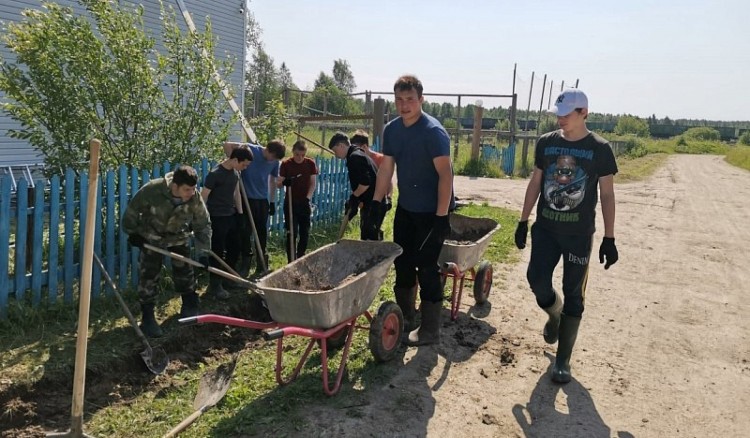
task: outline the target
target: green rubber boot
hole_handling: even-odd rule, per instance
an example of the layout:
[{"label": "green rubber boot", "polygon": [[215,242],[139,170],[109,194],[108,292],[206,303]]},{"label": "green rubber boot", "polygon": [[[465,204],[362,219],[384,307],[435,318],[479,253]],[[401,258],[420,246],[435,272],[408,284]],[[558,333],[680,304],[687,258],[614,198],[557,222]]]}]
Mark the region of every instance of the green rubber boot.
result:
[{"label": "green rubber boot", "polygon": [[207,294],[217,299],[221,300],[225,300],[229,299],[230,295],[228,291],[223,288],[222,281],[222,277],[215,274],[211,273],[209,279],[209,284],[206,290]]},{"label": "green rubber boot", "polygon": [[543,335],[545,342],[549,344],[553,344],[558,341],[560,321],[563,306],[563,302],[559,295],[555,292],[555,302],[549,307],[542,309],[549,315],[548,320],[544,326]]},{"label": "green rubber boot", "polygon": [[421,306],[421,324],[419,328],[410,332],[406,344],[410,346],[415,346],[437,344],[440,342],[440,325],[442,306],[442,300],[437,302],[432,302],[422,301]]},{"label": "green rubber boot", "polygon": [[395,287],[394,292],[397,304],[401,309],[404,319],[404,333],[408,333],[417,328],[416,319],[416,311],[415,307],[417,286],[416,285],[412,287]]},{"label": "green rubber boot", "polygon": [[552,380],[557,383],[567,383],[571,381],[570,361],[572,350],[575,344],[580,323],[582,317],[572,317],[562,313],[560,321],[559,339],[557,353],[551,376]]},{"label": "green rubber boot", "polygon": [[154,311],[154,303],[148,303],[146,304],[141,304],[142,316],[142,321],[140,327],[145,336],[152,338],[157,338],[163,336],[163,332],[155,318]]},{"label": "green rubber boot", "polygon": [[198,295],[194,292],[186,293],[181,295],[182,300],[182,304],[180,314],[180,318],[193,317],[199,315],[199,304],[200,300]]}]

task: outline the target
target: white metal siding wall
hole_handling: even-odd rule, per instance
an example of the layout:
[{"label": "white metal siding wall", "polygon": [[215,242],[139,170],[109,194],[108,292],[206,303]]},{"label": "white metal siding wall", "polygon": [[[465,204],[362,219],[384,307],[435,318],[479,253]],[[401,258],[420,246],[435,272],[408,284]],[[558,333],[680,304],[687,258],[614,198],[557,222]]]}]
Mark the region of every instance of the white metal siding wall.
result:
[{"label": "white metal siding wall", "polygon": [[[222,59],[229,57],[234,60],[234,71],[230,77],[223,79],[233,87],[238,105],[242,108],[243,62],[245,56],[244,49],[244,15],[240,9],[245,0],[185,0],[185,3],[193,18],[199,31],[204,28],[206,17],[210,17],[214,37],[216,41],[215,47],[216,57]],[[0,166],[42,163],[43,157],[25,141],[14,139],[8,136],[8,129],[20,129],[20,125],[0,110]],[[3,30],[8,22],[19,21],[23,18],[21,12],[25,9],[41,9],[41,0],[1,0],[0,5],[0,20],[3,24]],[[160,6],[158,0],[143,0],[137,3],[144,5],[144,21],[146,26],[158,40],[161,31]],[[176,18],[183,31],[188,32],[175,1],[164,0],[165,6],[172,6],[177,14]],[[58,4],[71,7],[77,12],[81,13],[85,10],[74,0],[57,0]],[[15,62],[15,57],[4,45],[0,45],[0,53],[7,62]],[[238,123],[232,130],[232,140],[239,140],[241,136],[241,128]],[[0,92],[0,99],[5,99],[4,93]]]}]

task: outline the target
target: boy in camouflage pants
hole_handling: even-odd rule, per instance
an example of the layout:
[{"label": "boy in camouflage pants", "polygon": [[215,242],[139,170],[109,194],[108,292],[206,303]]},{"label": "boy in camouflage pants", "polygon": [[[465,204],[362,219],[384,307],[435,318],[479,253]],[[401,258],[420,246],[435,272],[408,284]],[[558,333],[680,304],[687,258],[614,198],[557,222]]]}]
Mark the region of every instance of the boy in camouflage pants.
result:
[{"label": "boy in camouflage pants", "polygon": [[[190,257],[189,240],[192,231],[195,236],[196,253],[201,254],[210,249],[211,229],[209,215],[204,202],[196,190],[198,179],[195,169],[189,166],[180,166],[173,172],[167,173],[165,177],[152,180],[143,186],[136,194],[128,205],[123,218],[123,229],[129,236],[128,242],[134,247],[140,248],[138,293],[142,312],[141,328],[147,337],[160,337],[163,333],[155,319],[154,310],[155,301],[158,294],[157,285],[162,266],[163,258],[161,254],[145,249],[142,244],[146,243],[163,248],[186,257]],[[177,260],[172,260],[172,270],[175,289],[182,297],[181,317],[194,316],[198,313],[199,298],[195,291],[196,286],[192,266]]]}]

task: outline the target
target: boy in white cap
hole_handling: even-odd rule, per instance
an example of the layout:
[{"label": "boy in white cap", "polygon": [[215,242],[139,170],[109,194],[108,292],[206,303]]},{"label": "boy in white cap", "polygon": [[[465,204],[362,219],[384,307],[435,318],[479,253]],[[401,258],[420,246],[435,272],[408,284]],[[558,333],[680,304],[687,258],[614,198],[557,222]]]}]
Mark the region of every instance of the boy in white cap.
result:
[{"label": "boy in white cap", "polygon": [[[557,117],[560,129],[543,135],[537,142],[535,152],[535,167],[527,188],[521,215],[515,234],[515,244],[520,249],[525,248],[528,230],[528,219],[532,209],[537,203],[536,220],[531,229],[531,257],[527,272],[527,279],[539,305],[549,316],[542,335],[548,344],[558,343],[556,358],[552,370],[552,381],[565,384],[571,380],[570,359],[583,312],[589,261],[594,233],[597,198],[600,197],[604,228],[604,237],[599,249],[599,260],[607,269],[619,259],[614,237],[615,205],[613,178],[618,170],[609,142],[587,129],[585,121],[588,115],[588,98],[579,89],[567,89],[558,96],[552,111]],[[562,299],[552,286],[553,271],[562,257],[563,261]]]}]

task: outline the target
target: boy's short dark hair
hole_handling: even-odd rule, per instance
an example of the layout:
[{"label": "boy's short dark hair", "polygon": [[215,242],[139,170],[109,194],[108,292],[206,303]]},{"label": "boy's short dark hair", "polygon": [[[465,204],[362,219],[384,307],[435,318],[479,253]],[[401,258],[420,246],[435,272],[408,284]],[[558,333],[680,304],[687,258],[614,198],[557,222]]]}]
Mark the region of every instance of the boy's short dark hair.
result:
[{"label": "boy's short dark hair", "polygon": [[333,148],[340,143],[344,143],[348,146],[351,144],[349,139],[347,135],[342,132],[339,131],[334,134],[330,140],[328,146],[331,150]]},{"label": "boy's short dark hair", "polygon": [[240,162],[247,161],[252,161],[253,157],[252,153],[249,148],[244,146],[240,146],[232,150],[230,155],[230,159],[236,159]]},{"label": "boy's short dark hair", "polygon": [[357,129],[352,136],[350,140],[352,144],[361,145],[369,145],[369,134],[365,131],[361,129]]},{"label": "boy's short dark hair", "polygon": [[284,158],[285,154],[286,146],[283,141],[278,139],[274,139],[268,143],[266,147],[271,154],[280,160]]},{"label": "boy's short dark hair", "polygon": [[174,170],[172,182],[178,186],[188,185],[192,187],[197,185],[198,181],[198,176],[196,171],[193,167],[186,165],[181,165]]},{"label": "boy's short dark hair", "polygon": [[418,97],[422,97],[423,90],[423,86],[420,80],[416,76],[410,75],[403,75],[397,79],[394,85],[394,92],[416,90]]},{"label": "boy's short dark hair", "polygon": [[307,151],[307,146],[305,141],[303,140],[299,140],[294,143],[292,147],[292,151]]}]

